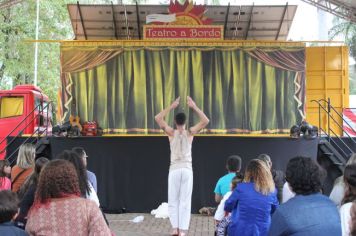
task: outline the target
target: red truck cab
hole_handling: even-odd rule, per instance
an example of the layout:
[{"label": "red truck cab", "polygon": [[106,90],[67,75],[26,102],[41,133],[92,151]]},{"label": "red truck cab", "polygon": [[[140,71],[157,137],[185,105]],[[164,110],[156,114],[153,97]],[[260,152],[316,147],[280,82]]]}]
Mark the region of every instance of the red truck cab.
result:
[{"label": "red truck cab", "polygon": [[40,88],[32,85],[19,85],[11,90],[0,90],[0,159],[4,159],[6,155],[6,147],[7,143],[6,138],[8,136],[27,135],[31,135],[35,133],[40,133],[46,130],[51,132],[52,108],[50,103],[49,105],[49,98],[44,94]]}]

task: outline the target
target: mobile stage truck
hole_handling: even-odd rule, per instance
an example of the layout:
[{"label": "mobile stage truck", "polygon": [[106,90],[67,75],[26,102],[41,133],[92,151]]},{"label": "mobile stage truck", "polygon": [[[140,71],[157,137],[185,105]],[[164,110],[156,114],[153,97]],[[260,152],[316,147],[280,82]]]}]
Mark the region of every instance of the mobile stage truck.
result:
[{"label": "mobile stage truck", "polygon": [[[76,146],[83,146],[88,156],[88,168],[97,174],[100,203],[107,211],[120,212],[123,207],[132,212],[148,212],[167,200],[167,179],[170,153],[168,139],[154,121],[154,116],[180,95],[182,101],[179,110],[186,112],[189,127],[198,120],[190,112],[184,100],[189,94],[210,118],[209,126],[194,140],[192,154],[193,158],[194,180],[192,208],[195,213],[202,206],[214,205],[213,189],[218,177],[225,173],[225,160],[230,155],[236,154],[243,158],[243,166],[263,152],[271,156],[274,168],[284,170],[289,159],[297,155],[309,156],[316,159],[319,151],[322,160],[328,160],[329,168],[339,174],[351,150],[334,146],[334,142],[340,146],[339,139],[346,143],[352,151],[352,139],[344,140],[342,127],[343,123],[342,111],[348,107],[348,49],[344,46],[307,47],[305,43],[285,41],[297,6],[197,6],[188,1],[183,4],[172,2],[169,6],[159,5],[90,5],[70,4],[68,8],[76,40],[60,41],[61,59],[61,98],[59,102],[62,123],[68,121],[71,116],[79,116],[82,122],[97,122],[103,130],[103,136],[85,137],[53,137],[49,139],[52,156]],[[319,135],[327,138],[319,145],[319,137],[290,139],[289,129],[305,120],[319,128]],[[173,114],[168,114],[167,122],[173,126]],[[326,193],[330,186],[325,186]],[[168,14],[160,15],[168,10]]]}]

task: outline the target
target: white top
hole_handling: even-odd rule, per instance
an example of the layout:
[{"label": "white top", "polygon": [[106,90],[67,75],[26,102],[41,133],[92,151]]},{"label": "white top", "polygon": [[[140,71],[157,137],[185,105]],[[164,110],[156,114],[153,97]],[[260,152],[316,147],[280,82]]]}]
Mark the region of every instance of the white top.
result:
[{"label": "white top", "polygon": [[187,130],[183,130],[182,132],[177,131],[179,130],[174,130],[173,138],[171,139],[170,144],[171,154],[171,158],[170,171],[173,170],[177,169],[184,168],[192,169],[192,165],[191,148],[192,145],[189,139]]},{"label": "white top", "polygon": [[215,220],[220,221],[224,218],[225,214],[224,208],[225,204],[225,201],[229,198],[232,193],[232,191],[230,191],[226,193],[223,197],[219,204],[215,213],[214,218]]},{"label": "white top", "polygon": [[333,188],[330,194],[329,198],[339,207],[341,206],[341,203],[344,196],[345,188],[344,180],[339,178],[343,178],[343,175],[335,180],[335,183]]},{"label": "white top", "polygon": [[291,191],[290,187],[289,186],[288,182],[285,182],[283,186],[282,199],[282,203],[288,202],[287,201],[295,196],[295,193]]},{"label": "white top", "polygon": [[89,195],[87,192],[86,199],[88,199],[94,201],[99,208],[100,206],[100,204],[98,196],[90,182],[88,181],[89,188],[90,190]]},{"label": "white top", "polygon": [[351,218],[350,212],[352,204],[352,202],[344,204],[340,207],[341,229],[342,229],[342,235],[345,236],[349,236],[350,234],[349,222]]}]

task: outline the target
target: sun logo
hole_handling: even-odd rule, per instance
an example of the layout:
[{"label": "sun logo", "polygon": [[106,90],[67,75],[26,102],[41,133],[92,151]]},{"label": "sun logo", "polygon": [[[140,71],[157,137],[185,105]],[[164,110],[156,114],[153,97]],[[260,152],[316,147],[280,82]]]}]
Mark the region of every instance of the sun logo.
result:
[{"label": "sun logo", "polygon": [[182,4],[180,4],[177,0],[173,1],[171,0],[170,5],[168,8],[169,13],[172,14],[176,14],[176,21],[168,23],[168,25],[208,25],[212,23],[212,19],[207,18],[204,14],[207,10],[205,5],[196,5],[191,1],[187,0]]}]

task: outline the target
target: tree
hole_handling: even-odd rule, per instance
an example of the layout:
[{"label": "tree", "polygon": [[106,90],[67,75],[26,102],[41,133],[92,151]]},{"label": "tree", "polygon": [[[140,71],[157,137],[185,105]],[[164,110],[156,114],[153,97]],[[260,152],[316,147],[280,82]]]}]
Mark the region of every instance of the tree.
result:
[{"label": "tree", "polygon": [[[329,33],[331,39],[335,39],[337,37],[342,37],[349,48],[350,55],[356,62],[356,24],[354,23],[342,20],[339,18],[335,17],[333,22],[334,26],[332,28]],[[350,94],[356,94],[356,82],[355,65],[349,67],[350,69],[349,73],[350,83]]]},{"label": "tree", "polygon": [[[0,89],[11,89],[11,87],[20,84],[33,83],[34,69],[34,43],[29,43],[25,40],[35,39],[36,15],[36,0],[29,0],[0,11],[0,84]],[[48,0],[40,2],[40,12],[39,39],[67,39],[72,37],[71,28],[66,6],[67,0],[63,0],[51,1]],[[58,88],[60,84],[59,73],[60,64],[59,47],[59,43],[39,43],[38,68],[38,84],[51,99],[55,101]]]},{"label": "tree", "polygon": [[[35,44],[25,41],[35,39],[36,15],[36,0],[26,0],[9,8],[0,10],[0,89],[10,89],[15,85],[28,83],[32,85],[34,77],[34,50]],[[40,8],[39,39],[61,40],[74,38],[67,8],[68,3],[76,4],[75,0],[40,0]],[[39,47],[38,62],[38,84],[45,93],[56,103],[58,89],[60,85],[60,47],[59,43],[41,43],[37,46]],[[90,0],[85,3],[105,3],[109,4],[111,0]]]}]

